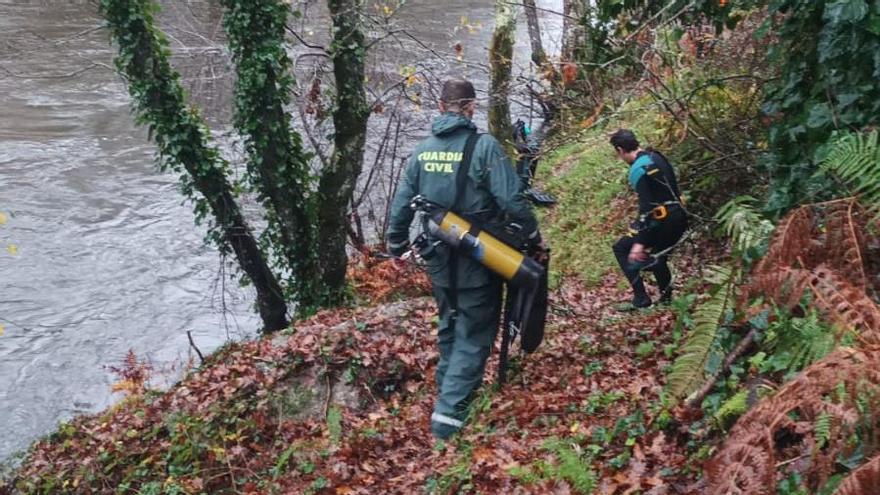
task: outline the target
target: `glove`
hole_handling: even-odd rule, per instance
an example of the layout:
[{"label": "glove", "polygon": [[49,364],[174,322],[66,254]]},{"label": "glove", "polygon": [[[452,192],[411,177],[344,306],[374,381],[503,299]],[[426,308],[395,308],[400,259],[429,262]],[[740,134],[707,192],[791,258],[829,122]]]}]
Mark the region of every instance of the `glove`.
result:
[{"label": "glove", "polygon": [[407,252],[410,248],[410,243],[408,239],[400,243],[395,243],[389,242],[388,246],[390,254],[396,257],[400,257]]}]

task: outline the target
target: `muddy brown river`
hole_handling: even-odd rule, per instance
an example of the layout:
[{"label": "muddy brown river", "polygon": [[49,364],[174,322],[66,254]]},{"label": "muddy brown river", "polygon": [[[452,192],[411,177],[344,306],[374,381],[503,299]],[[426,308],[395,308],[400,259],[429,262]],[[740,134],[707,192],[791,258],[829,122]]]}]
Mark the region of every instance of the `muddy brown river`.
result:
[{"label": "muddy brown river", "polygon": [[[0,222],[0,289],[0,460],[8,459],[38,437],[76,414],[100,411],[120,398],[110,390],[116,376],[107,367],[119,364],[130,349],[154,366],[154,386],[170,386],[192,356],[186,331],[204,353],[230,340],[252,338],[260,321],[252,310],[253,293],[232,280],[215,248],[203,243],[204,229],[194,225],[192,210],[178,190],[175,176],[159,173],[154,166],[154,146],[147,142],[145,131],[133,125],[126,88],[112,69],[113,49],[92,0],[0,0]],[[222,40],[221,10],[216,1],[165,0],[161,21],[175,50],[174,62],[215,131],[220,147],[234,159],[236,144],[229,129],[232,80]],[[464,44],[464,60],[485,65],[493,20],[492,1],[407,1],[397,20],[430,49],[449,54],[457,40]],[[418,62],[426,53],[381,45],[372,71],[397,74],[401,65]],[[301,27],[305,36],[327,37],[327,20],[320,3],[308,2],[309,24]],[[558,44],[561,16],[541,12],[545,42],[551,53]],[[516,49],[520,67],[527,63],[528,45],[522,14]],[[482,89],[487,86],[484,70],[465,71]],[[560,11],[562,0],[537,2],[543,8]],[[443,71],[461,73],[453,64],[440,66]],[[401,146],[408,153],[417,135]],[[382,117],[370,126],[384,125]]]}]

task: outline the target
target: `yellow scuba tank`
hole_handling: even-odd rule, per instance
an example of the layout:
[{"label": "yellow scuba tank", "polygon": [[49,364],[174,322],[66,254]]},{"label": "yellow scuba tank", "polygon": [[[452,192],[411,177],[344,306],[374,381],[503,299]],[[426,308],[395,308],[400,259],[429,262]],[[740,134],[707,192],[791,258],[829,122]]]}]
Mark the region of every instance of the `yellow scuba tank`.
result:
[{"label": "yellow scuba tank", "polygon": [[545,269],[539,262],[499,240],[484,230],[472,230],[473,226],[470,222],[458,215],[431,203],[420,197],[413,199],[413,208],[424,212],[427,216],[427,228],[431,234],[460,252],[482,264],[503,278],[513,287],[521,288],[536,287],[542,279]]}]

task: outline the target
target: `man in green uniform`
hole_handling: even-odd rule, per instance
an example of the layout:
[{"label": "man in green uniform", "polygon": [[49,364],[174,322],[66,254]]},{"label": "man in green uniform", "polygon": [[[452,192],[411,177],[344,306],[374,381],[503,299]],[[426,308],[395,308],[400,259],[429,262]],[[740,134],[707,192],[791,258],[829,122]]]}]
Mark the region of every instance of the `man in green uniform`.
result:
[{"label": "man in green uniform", "polygon": [[[415,214],[409,205],[416,194],[470,218],[497,218],[501,216],[522,226],[523,230],[537,246],[541,243],[536,220],[521,192],[521,181],[497,140],[490,135],[480,135],[474,146],[465,186],[456,205],[456,172],[462,164],[466,142],[478,131],[472,120],[476,104],[474,86],[466,80],[448,80],[443,86],[439,108],[441,114],[433,123],[432,136],[419,144],[413,152],[392,203],[387,237],[389,250],[395,257],[404,254],[409,248],[410,225]],[[463,426],[470,400],[482,381],[486,363],[497,332],[502,303],[502,280],[479,263],[457,253],[444,243],[430,238],[427,247],[419,252],[427,265],[440,315],[438,339],[440,357],[435,376],[439,394],[431,419],[431,430],[435,437],[446,439]]]},{"label": "man in green uniform", "polygon": [[611,136],[610,141],[618,157],[629,166],[629,184],[638,196],[638,217],[631,225],[629,233],[614,243],[613,250],[621,269],[632,286],[634,295],[631,303],[620,308],[627,310],[649,307],[653,303],[647,293],[641,273],[648,270],[654,273],[660,292],[659,302],[663,304],[670,303],[672,296],[672,276],[667,263],[669,251],[679,242],[688,227],[687,215],[682,203],[681,194],[673,168],[663,154],[651,149],[642,149],[632,130],[620,129]]}]

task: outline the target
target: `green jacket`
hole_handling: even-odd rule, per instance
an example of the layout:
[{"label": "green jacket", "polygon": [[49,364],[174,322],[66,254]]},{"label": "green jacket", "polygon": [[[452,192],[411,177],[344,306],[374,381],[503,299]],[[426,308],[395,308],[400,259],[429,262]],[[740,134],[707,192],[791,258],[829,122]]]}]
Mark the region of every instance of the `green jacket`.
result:
[{"label": "green jacket", "polygon": [[[472,132],[476,132],[476,126],[464,116],[453,113],[444,113],[434,121],[432,129],[433,136],[420,143],[413,152],[392,203],[387,238],[390,246],[399,246],[407,243],[414,212],[410,207],[411,199],[419,194],[434,202],[450,207],[455,198],[455,176],[467,138]],[[467,215],[485,211],[491,216],[505,215],[508,219],[522,225],[527,233],[537,233],[537,222],[526,199],[521,195],[521,181],[501,146],[495,138],[488,134],[481,136],[475,147],[469,171],[467,185],[457,212]],[[492,273],[476,261],[459,255],[457,287],[472,288],[487,285],[492,281]],[[428,271],[435,285],[449,287],[449,256],[453,254],[447,245],[440,243],[434,256],[426,260]]]}]

